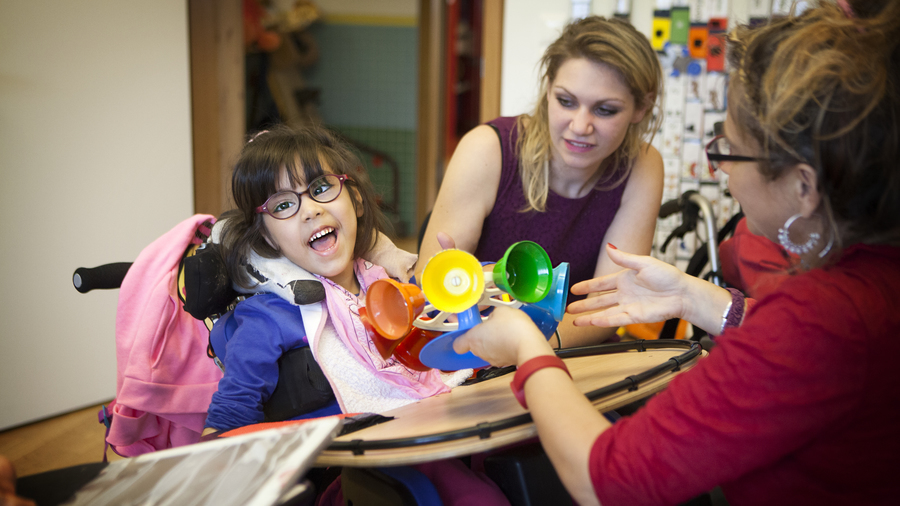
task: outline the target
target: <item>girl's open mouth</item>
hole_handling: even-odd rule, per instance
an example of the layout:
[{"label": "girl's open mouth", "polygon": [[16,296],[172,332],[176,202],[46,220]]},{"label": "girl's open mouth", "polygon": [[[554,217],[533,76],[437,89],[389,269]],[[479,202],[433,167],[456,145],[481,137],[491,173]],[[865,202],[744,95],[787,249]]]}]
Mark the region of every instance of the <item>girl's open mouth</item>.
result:
[{"label": "girl's open mouth", "polygon": [[319,252],[323,252],[328,250],[334,246],[337,240],[335,229],[332,227],[327,227],[315,233],[309,240],[308,243],[312,249]]}]

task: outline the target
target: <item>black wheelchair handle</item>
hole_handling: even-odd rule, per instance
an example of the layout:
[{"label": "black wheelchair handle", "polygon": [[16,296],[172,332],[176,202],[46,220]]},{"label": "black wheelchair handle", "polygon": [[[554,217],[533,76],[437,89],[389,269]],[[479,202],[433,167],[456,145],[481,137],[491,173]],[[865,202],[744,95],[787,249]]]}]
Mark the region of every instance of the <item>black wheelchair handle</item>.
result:
[{"label": "black wheelchair handle", "polygon": [[73,275],[73,286],[81,293],[86,293],[95,289],[116,289],[120,287],[125,276],[132,264],[131,262],[119,262],[101,265],[93,268],[87,268],[83,267],[76,269]]}]

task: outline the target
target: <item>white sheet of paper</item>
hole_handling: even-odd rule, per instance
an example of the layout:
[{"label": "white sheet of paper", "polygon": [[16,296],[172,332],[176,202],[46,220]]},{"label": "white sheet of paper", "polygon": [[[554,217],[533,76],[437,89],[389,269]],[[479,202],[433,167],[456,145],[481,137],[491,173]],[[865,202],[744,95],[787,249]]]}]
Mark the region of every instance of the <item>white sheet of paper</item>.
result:
[{"label": "white sheet of paper", "polygon": [[285,492],[289,491],[310,468],[318,455],[335,437],[341,425],[340,419],[333,417],[258,432],[160,451],[114,462],[102,471],[100,475],[78,491],[68,504],[74,506],[89,505],[269,505],[276,504]]}]

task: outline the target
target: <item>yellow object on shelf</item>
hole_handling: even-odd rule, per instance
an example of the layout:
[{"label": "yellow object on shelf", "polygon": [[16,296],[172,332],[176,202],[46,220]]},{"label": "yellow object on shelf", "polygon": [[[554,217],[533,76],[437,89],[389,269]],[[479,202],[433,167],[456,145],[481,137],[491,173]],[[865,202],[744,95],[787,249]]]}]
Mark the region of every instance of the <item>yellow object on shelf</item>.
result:
[{"label": "yellow object on shelf", "polygon": [[[637,339],[654,340],[658,339],[659,335],[663,328],[665,322],[658,322],[654,323],[634,324],[625,326],[625,332]],[[678,324],[675,336],[676,339],[684,339],[687,331],[687,321],[681,319]]]}]

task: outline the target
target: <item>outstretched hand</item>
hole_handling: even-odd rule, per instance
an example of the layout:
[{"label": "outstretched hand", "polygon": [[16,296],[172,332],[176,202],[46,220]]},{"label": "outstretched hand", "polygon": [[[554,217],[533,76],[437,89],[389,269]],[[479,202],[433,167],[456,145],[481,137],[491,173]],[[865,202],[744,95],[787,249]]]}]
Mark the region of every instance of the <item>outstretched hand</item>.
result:
[{"label": "outstretched hand", "polygon": [[546,339],[527,314],[520,310],[507,307],[496,307],[488,319],[454,340],[453,346],[455,353],[462,354],[469,351],[493,365],[501,367],[521,363],[534,356],[553,353]]},{"label": "outstretched hand", "polygon": [[378,232],[376,241],[374,245],[364,256],[365,259],[384,268],[388,276],[404,281],[410,280],[415,275],[415,271],[418,255],[409,252],[397,247],[389,237],[382,232]]},{"label": "outstretched hand", "polygon": [[629,254],[609,245],[606,250],[611,260],[626,270],[578,283],[572,286],[571,293],[578,295],[601,291],[600,295],[572,303],[566,311],[575,314],[603,309],[593,313],[577,317],[574,321],[575,326],[588,326],[613,327],[637,323],[653,323],[676,317],[681,318],[685,315],[685,274],[673,266],[648,256]]}]

